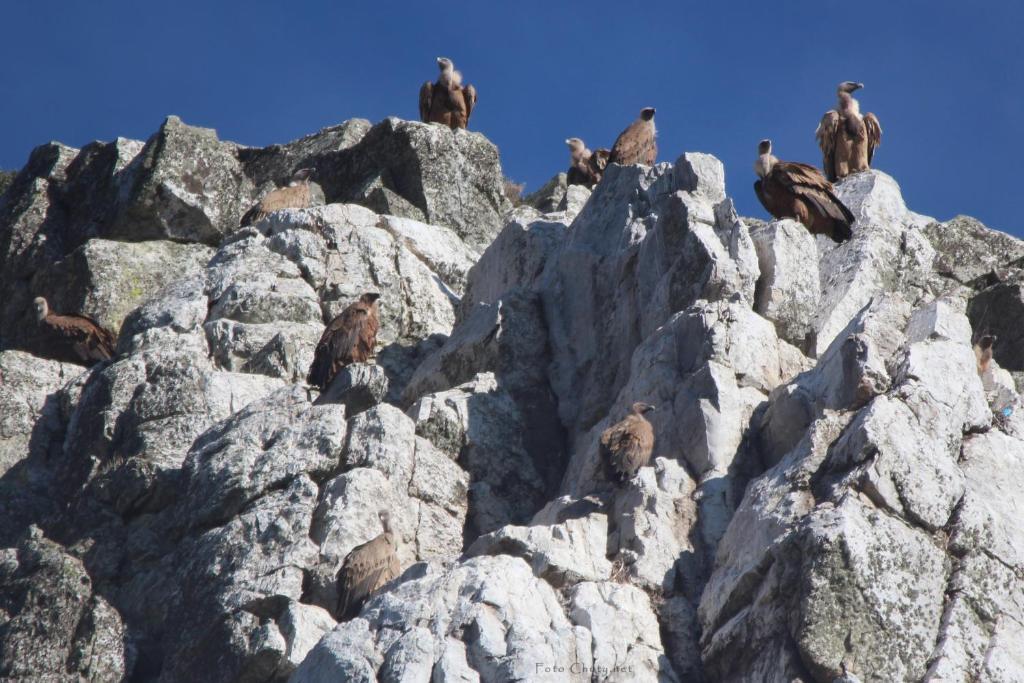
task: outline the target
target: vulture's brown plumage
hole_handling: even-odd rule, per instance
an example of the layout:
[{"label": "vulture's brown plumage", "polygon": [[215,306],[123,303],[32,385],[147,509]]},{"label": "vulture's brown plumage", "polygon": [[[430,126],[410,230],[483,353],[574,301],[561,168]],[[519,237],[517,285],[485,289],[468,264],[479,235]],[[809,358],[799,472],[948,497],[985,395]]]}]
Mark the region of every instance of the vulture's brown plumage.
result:
[{"label": "vulture's brown plumage", "polygon": [[656,131],[654,120],[655,110],[652,106],[641,110],[639,118],[627,127],[617,138],[610,152],[609,162],[624,165],[639,164],[653,166],[657,158]]},{"label": "vulture's brown plumage", "polygon": [[316,348],[313,362],[308,375],[308,383],[325,390],[339,370],[353,362],[365,362],[373,355],[379,324],[379,293],[364,293],[358,301],[346,308],[328,324]]},{"label": "vulture's brown plumage", "polygon": [[383,510],[379,515],[384,532],[371,540],[354,548],[346,557],[337,575],[337,584],[339,596],[337,611],[339,620],[349,619],[357,615],[364,602],[388,582],[400,575],[401,568],[397,554],[396,537],[390,525],[390,514]]},{"label": "vulture's brown plumage", "polygon": [[84,315],[58,315],[50,311],[46,299],[38,296],[33,302],[37,321],[41,327],[43,347],[43,355],[61,360],[89,365],[113,358],[116,345],[116,336],[91,318]]},{"label": "vulture's brown plumage", "polygon": [[983,375],[988,369],[992,360],[993,350],[993,345],[996,339],[995,335],[983,335],[974,346],[974,350],[977,362],[977,370],[979,375]]},{"label": "vulture's brown plumage", "polygon": [[832,184],[815,168],[803,163],[780,161],[771,154],[771,141],[765,140],[759,144],[759,157],[755,164],[755,170],[760,178],[754,185],[755,192],[765,209],[775,218],[792,218],[798,220],[813,234],[825,234],[838,244],[851,238],[854,217],[847,207],[834,195]]},{"label": "vulture's brown plumage", "polygon": [[287,208],[304,208],[325,204],[325,199],[322,188],[316,183],[310,180],[313,170],[308,168],[295,171],[288,186],[275,189],[270,192],[248,211],[243,216],[240,222],[241,227],[253,224],[264,218],[272,212]]},{"label": "vulture's brown plumage", "polygon": [[592,189],[600,180],[608,161],[610,150],[602,149],[592,152],[587,148],[582,140],[578,138],[570,138],[565,141],[570,149],[570,166],[567,172],[567,185],[583,185]]},{"label": "vulture's brown plumage", "polygon": [[608,428],[603,432],[600,438],[601,449],[607,475],[610,480],[621,483],[627,481],[636,475],[640,468],[648,464],[654,446],[654,434],[652,426],[643,415],[648,412],[654,410],[653,406],[640,402],[632,404],[631,413],[622,420]]},{"label": "vulture's brown plumage", "polygon": [[873,159],[874,150],[879,146],[882,132],[878,119],[871,113],[861,115],[858,102],[851,94],[857,90],[863,88],[863,84],[847,81],[840,84],[837,89],[838,104],[837,109],[827,111],[819,125],[815,134],[823,154],[823,165],[826,177],[833,182],[853,173],[868,170]]},{"label": "vulture's brown plumage", "polygon": [[419,108],[421,121],[428,123],[434,122],[444,124],[453,129],[466,128],[477,101],[477,92],[471,84],[463,86],[461,73],[455,70],[452,61],[446,58],[438,57],[437,62],[441,72],[436,83],[426,82],[421,88],[419,98]]}]

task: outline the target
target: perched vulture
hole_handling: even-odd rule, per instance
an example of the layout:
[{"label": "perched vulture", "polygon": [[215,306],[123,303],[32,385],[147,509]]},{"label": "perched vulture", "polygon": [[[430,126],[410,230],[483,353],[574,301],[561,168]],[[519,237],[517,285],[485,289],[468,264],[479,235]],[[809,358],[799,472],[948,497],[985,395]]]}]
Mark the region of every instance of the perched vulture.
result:
[{"label": "perched vulture", "polygon": [[467,129],[468,122],[477,101],[477,92],[472,85],[462,85],[462,74],[455,69],[451,60],[440,56],[437,61],[441,73],[436,83],[427,82],[421,87],[419,99],[420,116],[422,121],[428,123],[441,123],[453,129],[460,128]]},{"label": "perched vulture", "polygon": [[622,420],[608,428],[603,432],[600,438],[601,449],[607,475],[613,481],[620,483],[627,481],[636,475],[640,468],[648,464],[654,444],[653,428],[643,415],[648,412],[654,410],[654,406],[640,402],[632,404],[631,413]]},{"label": "perched vulture", "polygon": [[397,552],[396,538],[390,524],[390,514],[386,511],[380,511],[379,516],[384,532],[371,540],[354,548],[346,557],[337,575],[337,584],[339,596],[337,612],[339,620],[349,619],[357,615],[364,602],[388,582],[397,577],[401,570]]},{"label": "perched vulture", "polygon": [[759,179],[754,185],[754,190],[765,209],[776,218],[793,218],[799,221],[813,234],[825,234],[838,244],[852,237],[851,225],[855,218],[847,207],[834,195],[832,186],[816,168],[802,163],[781,161],[771,154],[771,140],[763,140],[759,145],[759,157],[754,166]]},{"label": "perched vulture", "polygon": [[850,174],[869,169],[875,148],[879,147],[882,131],[878,120],[872,112],[861,116],[858,102],[851,94],[864,86],[860,83],[845,81],[837,87],[838,105],[837,110],[829,110],[822,119],[815,134],[823,154],[823,165],[827,179],[833,182]]},{"label": "perched vulture", "polygon": [[623,165],[640,164],[651,166],[655,164],[657,153],[657,146],[655,141],[656,131],[654,122],[655,108],[648,107],[641,110],[639,118],[627,127],[617,138],[610,153],[609,162]]},{"label": "perched vulture", "polygon": [[316,348],[313,362],[308,375],[308,383],[325,390],[339,370],[353,362],[365,362],[373,355],[379,324],[379,293],[364,293],[358,301],[350,305],[331,321],[324,332]]},{"label": "perched vulture", "polygon": [[287,208],[304,208],[323,205],[325,201],[323,190],[318,184],[309,180],[315,169],[305,168],[294,172],[288,186],[273,190],[263,197],[259,202],[243,215],[239,225],[243,227],[255,223],[275,211]]},{"label": "perched vulture", "polygon": [[606,149],[600,149],[592,153],[580,138],[570,138],[565,141],[570,149],[570,166],[567,172],[567,185],[583,185],[589,188],[594,187],[599,182],[608,162],[610,151]]},{"label": "perched vulture", "polygon": [[983,375],[988,370],[993,354],[993,345],[996,340],[995,335],[983,335],[974,346],[974,350],[977,362],[977,370],[979,375]]},{"label": "perched vulture", "polygon": [[44,348],[44,355],[64,360],[91,365],[97,362],[111,359],[115,353],[116,336],[85,315],[58,315],[50,311],[46,299],[38,296],[33,302],[37,321],[43,330],[44,342],[50,348]]}]

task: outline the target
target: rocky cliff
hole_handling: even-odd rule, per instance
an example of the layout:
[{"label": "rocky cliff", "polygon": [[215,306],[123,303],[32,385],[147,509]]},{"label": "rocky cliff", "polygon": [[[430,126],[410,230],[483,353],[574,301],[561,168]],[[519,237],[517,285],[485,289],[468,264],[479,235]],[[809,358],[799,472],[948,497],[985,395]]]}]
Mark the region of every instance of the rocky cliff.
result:
[{"label": "rocky cliff", "polygon": [[[402,121],[351,121],[291,143],[259,149],[240,147],[171,117],[148,142],[120,140],[73,149],[53,142],[35,150],[0,202],[0,678],[45,680],[222,681],[1006,681],[1024,681],[1024,410],[1013,379],[1024,367],[1017,340],[1024,332],[1024,243],[961,216],[943,224],[909,211],[893,178],[875,170],[846,178],[836,191],[857,217],[853,240],[838,246],[814,238],[792,220],[764,223],[737,216],[715,157],[689,153],[653,168],[612,166],[594,192],[557,182],[515,210],[505,200],[497,149],[479,134]],[[351,366],[320,396],[302,382],[324,322],[367,289],[381,292],[382,330],[375,364]],[[349,550],[378,534],[381,508],[391,510],[404,572],[348,622],[335,622],[335,574]],[[46,295],[58,311],[81,311],[120,331],[117,358],[88,369],[41,357],[29,303]],[[656,441],[653,464],[620,489],[600,476],[597,437],[637,399],[652,403]],[[240,230],[239,217],[264,192],[309,165],[326,192],[327,206],[279,212]],[[994,362],[980,373],[971,345],[982,331],[998,334]]]}]

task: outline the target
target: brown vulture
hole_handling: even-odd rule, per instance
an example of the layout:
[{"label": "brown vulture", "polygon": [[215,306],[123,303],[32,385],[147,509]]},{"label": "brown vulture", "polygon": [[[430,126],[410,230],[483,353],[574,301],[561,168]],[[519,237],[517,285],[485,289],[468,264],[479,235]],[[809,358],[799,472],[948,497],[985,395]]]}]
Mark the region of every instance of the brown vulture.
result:
[{"label": "brown vulture", "polygon": [[437,61],[441,74],[435,83],[426,82],[421,88],[419,99],[420,118],[423,122],[430,123],[434,122],[446,125],[453,129],[466,128],[477,101],[477,92],[472,85],[462,85],[462,74],[455,69],[451,60],[440,56]]},{"label": "brown vulture", "polygon": [[648,464],[654,444],[654,434],[652,426],[643,415],[648,412],[654,410],[654,406],[639,401],[632,405],[630,414],[620,421],[605,430],[600,437],[601,450],[608,478],[614,482],[623,483],[636,475],[640,468]]},{"label": "brown vulture", "polygon": [[254,206],[244,214],[240,222],[241,227],[253,224],[275,211],[287,208],[303,208],[322,205],[326,202],[323,191],[318,184],[309,180],[315,169],[305,168],[294,172],[288,186],[273,190],[266,195]]},{"label": "brown vulture", "polygon": [[339,370],[353,362],[365,362],[373,355],[379,324],[379,293],[364,293],[358,301],[348,306],[328,324],[316,348],[313,362],[308,375],[308,382],[324,391]]},{"label": "brown vulture", "polygon": [[822,119],[815,134],[823,154],[823,165],[826,177],[833,182],[853,173],[869,170],[875,148],[879,147],[882,131],[878,120],[872,112],[861,116],[858,102],[851,94],[864,86],[860,83],[845,81],[837,87],[838,108],[827,112]]},{"label": "brown vulture", "polygon": [[657,146],[655,141],[656,131],[654,122],[655,108],[648,107],[641,110],[639,118],[627,127],[617,138],[610,152],[609,162],[624,165],[639,164],[651,166],[655,164],[657,153]]},{"label": "brown vulture", "polygon": [[42,329],[44,342],[43,355],[71,362],[81,363],[90,366],[97,362],[112,359],[115,353],[116,337],[90,317],[83,315],[58,315],[50,311],[46,299],[38,296],[33,302],[36,319]]},{"label": "brown vulture", "polygon": [[591,189],[599,182],[608,162],[610,151],[606,149],[598,149],[595,153],[589,150],[581,139],[573,137],[565,141],[570,149],[570,166],[567,172],[567,185],[583,185]]},{"label": "brown vulture", "polygon": [[754,185],[755,192],[764,208],[776,219],[791,218],[798,220],[813,234],[825,234],[838,244],[852,237],[851,225],[855,219],[847,207],[834,195],[832,186],[815,167],[802,163],[781,161],[771,154],[771,140],[763,140],[759,145],[759,157],[754,166],[759,179]]},{"label": "brown vulture", "polygon": [[996,340],[995,335],[982,335],[974,346],[974,350],[977,362],[977,370],[979,375],[983,375],[989,368],[993,354],[993,345]]},{"label": "brown vulture", "polygon": [[339,596],[337,612],[339,620],[347,620],[357,615],[365,601],[387,583],[397,577],[401,571],[397,551],[396,538],[390,523],[390,514],[386,511],[380,511],[379,516],[383,529],[381,534],[369,541],[354,548],[346,557],[337,575],[337,584]]}]

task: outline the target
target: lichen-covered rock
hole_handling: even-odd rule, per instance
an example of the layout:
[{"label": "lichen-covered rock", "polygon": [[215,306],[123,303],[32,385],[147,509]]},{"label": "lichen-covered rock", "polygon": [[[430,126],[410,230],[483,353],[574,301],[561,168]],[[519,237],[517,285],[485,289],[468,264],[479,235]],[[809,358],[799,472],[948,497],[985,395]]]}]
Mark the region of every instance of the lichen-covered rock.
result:
[{"label": "lichen-covered rock", "polygon": [[538,189],[523,198],[523,203],[536,209],[542,213],[551,213],[557,210],[564,199],[567,191],[567,175],[564,171],[554,176]]},{"label": "lichen-covered rock", "polygon": [[[596,510],[597,505],[589,500],[577,501],[558,499],[538,512],[530,526],[507,525],[498,530],[479,537],[467,551],[467,556],[488,555],[509,555],[522,557],[529,562],[535,574],[558,588],[584,581],[606,581],[611,578],[612,564],[604,555],[608,534],[608,516]],[[573,514],[573,506],[589,509],[590,513],[578,517]]]},{"label": "lichen-covered rock", "polygon": [[198,275],[214,252],[203,245],[157,240],[138,242],[118,242],[102,239],[92,239],[47,269],[38,271],[31,282],[34,293],[46,297],[52,309],[59,313],[78,313],[88,315],[116,334],[125,318],[129,313],[172,281]]},{"label": "lichen-covered rock", "polygon": [[[697,152],[652,168],[613,165],[593,192],[573,185],[555,206],[507,208],[495,149],[478,134],[391,119],[375,127],[357,119],[281,146],[242,148],[171,120],[152,140],[39,147],[0,202],[0,346],[0,367],[0,574],[0,652],[13,677],[151,680],[557,680],[768,681],[1021,680],[1024,633],[1020,460],[1024,455],[1024,404],[1012,378],[1020,243],[962,219],[939,225],[907,210],[894,180],[874,170],[848,177],[836,189],[858,219],[848,243],[817,241],[794,222],[739,219],[725,189],[723,165]],[[35,359],[23,324],[34,289],[44,283],[52,300],[123,321],[116,359],[85,369]],[[323,393],[305,384],[313,348],[331,318],[368,290],[383,294],[376,355],[344,369]],[[337,573],[348,552],[381,533],[380,510],[391,511],[402,572],[346,623],[336,623]],[[631,480],[615,485],[603,476],[599,435],[640,399],[655,405],[653,458]],[[361,202],[276,211],[245,229],[228,219],[300,167],[313,167],[329,198]],[[979,371],[970,343],[986,330],[1001,336],[995,360]],[[82,286],[59,287],[82,271]]]},{"label": "lichen-covered rock", "polygon": [[467,535],[472,538],[508,524],[522,524],[541,508],[552,485],[543,477],[542,463],[531,457],[530,445],[523,414],[513,397],[499,386],[491,373],[483,373],[470,382],[448,391],[428,395],[416,402],[408,411],[416,424],[416,433],[432,442],[440,451],[457,460],[470,475],[468,523]]},{"label": "lichen-covered rock", "polygon": [[276,144],[261,148],[240,148],[237,153],[246,173],[257,187],[267,191],[275,185],[281,186],[287,184],[295,170],[315,167],[315,160],[320,154],[347,149],[358,143],[371,128],[371,123],[364,119],[354,118],[337,125],[326,127],[318,132],[284,144]]},{"label": "lichen-covered rock", "polygon": [[347,366],[337,373],[326,389],[317,399],[317,404],[334,403],[345,405],[347,415],[354,415],[381,403],[387,397],[389,385],[387,374],[383,368],[374,364],[356,363]]},{"label": "lichen-covered rock", "polygon": [[969,216],[957,216],[948,221],[932,223],[923,228],[923,233],[931,243],[935,251],[934,269],[937,274],[950,278],[962,284],[969,284],[992,272],[1020,262],[1024,257],[1024,242],[1012,236],[988,228]]},{"label": "lichen-covered rock", "polygon": [[345,410],[335,405],[311,406],[300,388],[282,390],[246,407],[196,440],[183,466],[185,508],[188,512],[190,526],[195,527],[219,523],[231,518],[268,490],[279,489],[300,474],[323,477],[339,465],[346,434]]},{"label": "lichen-covered rock", "polygon": [[33,526],[17,547],[0,550],[0,608],[3,618],[0,628],[0,677],[11,680],[122,680],[131,670],[131,643],[126,641],[128,635],[119,615],[101,595],[95,593],[89,574],[80,561],[69,555],[58,545],[44,537],[40,529]]},{"label": "lichen-covered rock", "polygon": [[480,134],[464,130],[451,130],[443,126],[401,120],[391,117],[374,126],[355,145],[338,151],[327,151],[311,158],[311,165],[317,169],[314,179],[323,186],[328,202],[357,202],[367,181],[379,177],[382,187],[398,195],[421,211],[426,222],[451,228],[471,248],[478,250],[485,248],[501,228],[502,214],[510,207],[502,189],[503,177],[496,147]]},{"label": "lichen-covered rock", "polygon": [[216,245],[226,235],[236,229],[243,214],[257,199],[257,188],[246,174],[238,158],[238,145],[218,140],[215,130],[185,125],[178,117],[169,116],[133,161],[125,169],[120,184],[117,213],[105,235],[115,239],[167,239]]},{"label": "lichen-covered rock", "polygon": [[593,665],[591,632],[572,623],[552,586],[535,577],[524,560],[503,556],[474,558],[447,569],[433,564],[421,568],[407,580],[368,603],[360,617],[339,626],[312,650],[290,680],[297,683],[336,680],[457,680],[474,671],[481,681],[525,680],[538,681],[590,681]]},{"label": "lichen-covered rock", "polygon": [[820,255],[821,296],[815,321],[815,356],[823,354],[856,313],[882,292],[897,292],[909,300],[915,299],[925,286],[932,269],[935,251],[921,230],[931,220],[907,210],[896,182],[891,177],[879,171],[871,170],[849,176],[836,185],[836,194],[855,216],[853,239],[836,246],[824,238],[818,238]]}]

